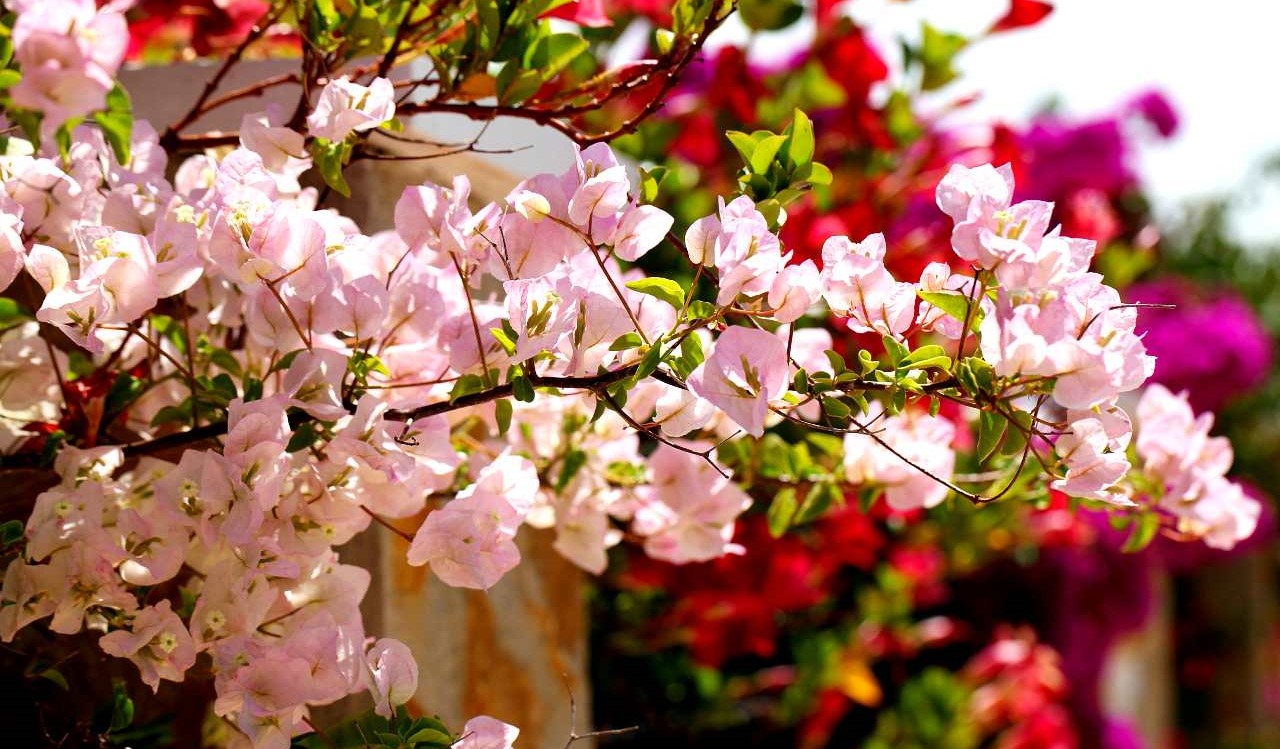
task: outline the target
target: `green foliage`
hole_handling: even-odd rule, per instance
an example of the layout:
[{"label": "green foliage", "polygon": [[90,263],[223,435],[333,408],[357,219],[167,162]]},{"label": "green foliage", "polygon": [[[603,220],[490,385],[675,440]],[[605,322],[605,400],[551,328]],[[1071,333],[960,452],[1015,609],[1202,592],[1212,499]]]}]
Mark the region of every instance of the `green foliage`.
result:
[{"label": "green foliage", "polygon": [[323,734],[311,733],[295,738],[291,746],[297,749],[445,749],[460,739],[449,731],[447,727],[436,717],[411,717],[404,707],[399,706],[391,719],[384,718],[370,711],[336,726],[325,730]]},{"label": "green foliage", "polygon": [[627,288],[642,294],[652,296],[670,305],[678,311],[683,307],[685,299],[685,290],[676,282],[667,278],[657,277],[648,277],[626,283]]},{"label": "green foliage", "polygon": [[343,196],[350,197],[351,191],[343,173],[344,168],[351,158],[352,150],[352,145],[349,140],[336,143],[322,138],[316,138],[311,141],[310,148],[315,168],[318,170],[326,185]]},{"label": "green foliage", "polygon": [[813,161],[816,145],[812,122],[803,111],[795,109],[791,122],[780,134],[761,129],[750,133],[730,131],[725,134],[745,164],[738,176],[739,190],[757,203],[757,207],[771,223],[777,223],[784,207],[800,197],[813,186],[831,184],[832,172],[823,164]]},{"label": "green foliage", "polygon": [[123,165],[129,164],[131,157],[131,142],[133,126],[133,109],[130,97],[123,87],[117,83],[107,95],[106,102],[107,106],[105,110],[94,114],[94,120],[100,127],[118,162]]},{"label": "green foliage", "polygon": [[741,19],[751,29],[761,31],[772,31],[782,29],[796,22],[803,15],[804,9],[802,5],[791,0],[740,0],[738,8]]},{"label": "green foliage", "polygon": [[873,737],[864,745],[864,749],[973,749],[979,745],[979,736],[976,728],[968,717],[970,692],[955,676],[941,668],[930,668],[904,686],[898,704],[880,714]]},{"label": "green foliage", "polygon": [[927,23],[922,23],[922,39],[918,48],[907,47],[908,60],[913,58],[921,64],[922,72],[921,88],[925,91],[931,91],[942,87],[956,78],[957,74],[954,68],[954,58],[967,46],[968,40],[962,35],[940,31]]}]

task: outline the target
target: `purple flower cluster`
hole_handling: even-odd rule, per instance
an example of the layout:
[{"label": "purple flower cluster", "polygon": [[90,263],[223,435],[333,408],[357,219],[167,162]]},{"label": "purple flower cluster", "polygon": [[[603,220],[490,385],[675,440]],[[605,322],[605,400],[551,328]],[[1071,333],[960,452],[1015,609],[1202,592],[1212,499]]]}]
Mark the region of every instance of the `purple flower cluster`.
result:
[{"label": "purple flower cluster", "polygon": [[1256,313],[1243,299],[1229,291],[1206,292],[1186,280],[1168,279],[1134,285],[1127,290],[1126,299],[1133,302],[1177,305],[1174,309],[1145,309],[1139,317],[1138,327],[1148,351],[1157,357],[1153,381],[1165,385],[1175,392],[1186,390],[1195,411],[1219,410],[1233,399],[1254,389],[1266,380],[1273,361],[1273,344]]}]

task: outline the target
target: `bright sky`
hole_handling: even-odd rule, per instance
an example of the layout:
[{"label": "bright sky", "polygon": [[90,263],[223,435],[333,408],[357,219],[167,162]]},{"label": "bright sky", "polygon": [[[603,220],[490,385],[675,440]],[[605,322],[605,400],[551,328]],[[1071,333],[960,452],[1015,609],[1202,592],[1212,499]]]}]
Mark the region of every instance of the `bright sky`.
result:
[{"label": "bright sky", "polygon": [[[962,53],[958,62],[963,78],[948,94],[981,90],[985,96],[968,117],[1023,121],[1050,97],[1057,96],[1067,114],[1085,116],[1107,112],[1135,93],[1154,86],[1169,96],[1182,116],[1182,129],[1173,141],[1147,148],[1139,166],[1160,212],[1169,216],[1181,202],[1200,196],[1238,192],[1246,187],[1264,159],[1280,151],[1280,97],[1270,81],[1280,64],[1275,30],[1280,23],[1280,4],[1262,0],[1058,0],[1055,12],[1039,26],[989,39]],[[916,36],[922,17],[940,29],[972,34],[982,31],[1007,8],[1007,0],[854,0],[848,11],[881,40],[881,50],[894,50],[897,35]],[[1280,242],[1280,186],[1255,195],[1252,207],[1237,217],[1236,229],[1243,237]],[[761,41],[756,50],[775,49],[791,41],[803,42],[811,30],[795,29],[788,39]]]}]

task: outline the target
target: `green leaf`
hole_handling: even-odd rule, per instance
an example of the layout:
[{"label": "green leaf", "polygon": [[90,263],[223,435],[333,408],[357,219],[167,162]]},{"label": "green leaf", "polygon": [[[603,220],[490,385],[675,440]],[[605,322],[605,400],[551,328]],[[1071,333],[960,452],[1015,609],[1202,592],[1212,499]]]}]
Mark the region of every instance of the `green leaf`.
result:
[{"label": "green leaf", "polygon": [[637,332],[633,331],[625,334],[616,339],[610,346],[610,351],[621,351],[639,347],[643,345],[643,340]]},{"label": "green leaf", "polygon": [[899,144],[909,144],[915,141],[923,134],[924,130],[912,108],[912,100],[904,91],[894,91],[890,96],[884,107],[884,115],[888,132]]},{"label": "green leaf", "polygon": [[302,422],[295,430],[286,446],[286,451],[290,453],[295,453],[307,449],[315,443],[319,436],[315,424],[311,422]]},{"label": "green leaf", "polygon": [[21,81],[22,77],[19,71],[10,69],[0,70],[0,90],[9,89]]},{"label": "green leaf", "polygon": [[404,743],[412,746],[416,746],[424,744],[435,746],[447,747],[452,745],[454,741],[453,737],[447,734],[431,728],[424,728],[416,732],[405,738]]},{"label": "green leaf", "polygon": [[652,374],[657,368],[661,360],[662,353],[662,349],[660,345],[655,344],[650,347],[639,363],[635,374],[633,377],[634,382],[640,382]]},{"label": "green leaf", "polygon": [[725,135],[730,141],[740,155],[744,163],[749,165],[756,148],[756,142],[749,134],[739,131],[727,131]]},{"label": "green leaf", "polygon": [[107,107],[105,111],[98,112],[93,115],[95,121],[100,127],[118,162],[125,166],[131,161],[131,142],[133,126],[133,110],[129,95],[121,85],[116,84],[107,95],[106,100]]},{"label": "green leaf", "polygon": [[789,129],[790,133],[790,140],[787,147],[787,157],[795,167],[809,164],[813,157],[815,149],[815,136],[812,121],[801,109],[795,109],[792,123]]},{"label": "green leaf", "polygon": [[642,189],[641,194],[643,202],[648,203],[653,203],[658,197],[660,186],[668,173],[667,167],[661,166],[656,166],[651,169],[641,169],[640,173]]},{"label": "green leaf", "polygon": [[558,493],[563,491],[585,464],[588,456],[584,451],[575,449],[569,451],[564,457],[561,470],[555,485],[555,491]]},{"label": "green leaf", "polygon": [[654,41],[660,55],[666,55],[671,51],[675,39],[675,35],[671,30],[665,29],[656,29]]},{"label": "green leaf", "polygon": [[291,367],[293,362],[299,354],[307,350],[304,348],[291,351],[285,354],[272,365],[268,371],[268,374],[286,370]]},{"label": "green leaf", "polygon": [[[969,314],[971,300],[964,294],[952,291],[918,291],[918,296],[924,301],[938,308],[944,313],[962,323]],[[970,319],[970,329],[977,331],[978,315],[973,315]]]},{"label": "green leaf", "polygon": [[1151,512],[1146,512],[1137,517],[1132,530],[1122,547],[1122,551],[1126,553],[1133,553],[1143,550],[1153,541],[1160,526],[1159,516]]},{"label": "green leaf", "polygon": [[769,508],[767,515],[768,525],[771,535],[776,538],[781,537],[789,529],[798,509],[797,494],[794,488],[787,487],[779,491],[775,496]]},{"label": "green leaf", "polygon": [[516,348],[516,340],[507,334],[507,333],[502,327],[491,327],[490,331],[494,338],[503,348],[508,355],[514,355]]},{"label": "green leaf", "polygon": [[69,683],[63,674],[55,668],[46,668],[37,674],[38,677],[51,682],[60,687],[63,691],[68,692],[70,691]]},{"label": "green leaf", "polygon": [[510,427],[513,414],[513,406],[510,400],[503,398],[495,402],[495,416],[498,427],[499,436],[506,434]]},{"label": "green leaf", "polygon": [[758,141],[748,163],[753,173],[760,174],[765,174],[769,169],[781,148],[787,141],[787,137],[782,135],[771,135]]},{"label": "green leaf", "polygon": [[890,362],[896,370],[910,353],[907,347],[892,336],[882,335],[882,342],[886,352],[890,358]]},{"label": "green leaf", "polygon": [[7,521],[0,525],[0,547],[7,547],[22,539],[24,535],[24,525],[22,521],[14,519]]},{"label": "green leaf", "polygon": [[538,38],[526,51],[524,58],[524,68],[536,71],[544,82],[553,78],[575,58],[587,50],[589,42],[578,34],[565,32],[552,34]]},{"label": "green leaf", "polygon": [[120,731],[132,724],[134,716],[134,703],[129,697],[122,683],[117,683],[114,688],[112,708],[108,732]]},{"label": "green leaf", "polygon": [[32,318],[31,313],[25,308],[17,302],[11,299],[0,297],[0,328],[6,328]]},{"label": "green leaf", "polygon": [[671,305],[674,309],[678,310],[684,305],[685,291],[676,281],[659,277],[649,277],[626,283],[627,288],[642,294],[652,296]]},{"label": "green leaf", "polygon": [[1008,421],[1001,415],[993,411],[981,411],[979,422],[979,432],[976,450],[977,459],[981,463],[986,461],[995,451],[1004,437],[1008,427]]},{"label": "green leaf", "polygon": [[239,363],[229,351],[220,348],[210,351],[209,358],[211,363],[225,370],[235,377],[243,377],[243,372]]},{"label": "green leaf", "polygon": [[176,424],[189,423],[191,419],[191,412],[192,400],[188,398],[178,405],[169,405],[161,407],[152,418],[150,426],[157,427],[169,424]]},{"label": "green leaf", "polygon": [[714,304],[703,300],[693,300],[688,306],[686,313],[687,317],[692,320],[703,319],[713,316],[716,312],[716,308]]},{"label": "green leaf", "polygon": [[535,398],[535,391],[529,378],[523,375],[519,375],[512,378],[513,394],[516,400],[523,402],[532,402]]},{"label": "green leaf", "polygon": [[792,0],[739,0],[739,12],[745,25],[751,29],[761,31],[777,31],[792,25],[803,16],[804,7]]},{"label": "green leaf", "polygon": [[821,517],[832,505],[843,502],[843,495],[835,484],[828,482],[822,482],[814,485],[806,495],[794,519],[795,526],[806,523]]},{"label": "green leaf", "polygon": [[929,91],[942,87],[957,77],[954,67],[954,58],[967,44],[967,39],[962,35],[940,31],[927,23],[923,23],[921,46],[918,51],[919,57],[924,69],[924,74],[921,84],[922,90]]},{"label": "green leaf", "polygon": [[830,417],[837,420],[847,419],[851,416],[852,410],[847,404],[837,398],[824,398],[822,401],[822,410]]},{"label": "green leaf", "polygon": [[797,169],[793,176],[794,179],[801,182],[806,182],[812,185],[829,185],[833,180],[833,175],[829,168],[818,162],[811,162]]},{"label": "green leaf", "polygon": [[482,391],[485,387],[485,380],[478,375],[468,374],[460,377],[455,384],[450,393],[450,402],[453,402],[462,397],[470,394]]},{"label": "green leaf", "polygon": [[350,157],[352,148],[350,141],[336,143],[317,137],[310,146],[315,166],[328,186],[345,197],[350,197],[351,192],[342,170]]},{"label": "green leaf", "polygon": [[546,80],[540,71],[521,69],[513,60],[506,63],[496,80],[499,102],[505,105],[516,105],[532,97],[542,86]]},{"label": "green leaf", "polygon": [[926,369],[932,368],[950,369],[950,358],[941,346],[934,344],[929,344],[920,347],[910,353],[902,362],[904,368]]}]

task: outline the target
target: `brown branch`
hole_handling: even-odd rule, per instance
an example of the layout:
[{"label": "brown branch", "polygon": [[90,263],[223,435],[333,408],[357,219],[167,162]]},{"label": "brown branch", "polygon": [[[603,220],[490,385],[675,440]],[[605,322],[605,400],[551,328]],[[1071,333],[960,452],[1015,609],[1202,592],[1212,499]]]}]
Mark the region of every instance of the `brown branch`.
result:
[{"label": "brown branch", "polygon": [[276,20],[286,6],[282,5],[280,10],[265,17],[262,23],[256,24],[242,42],[229,54],[213,77],[206,83],[201,93],[183,118],[166,129],[159,141],[167,151],[173,151],[178,143],[176,137],[179,132],[194,122],[206,111],[203,107],[252,44],[259,39]]}]

